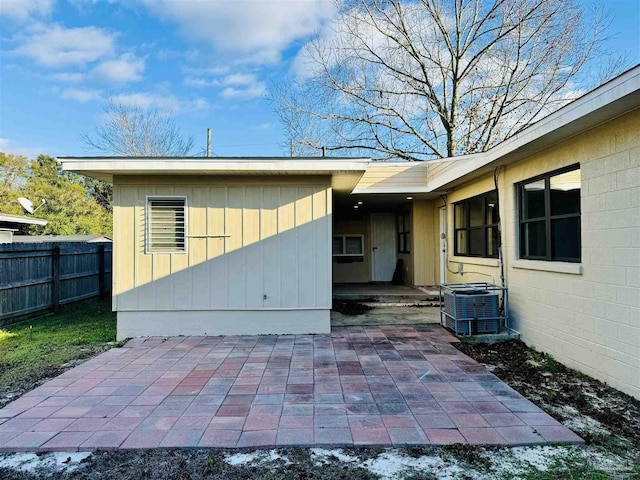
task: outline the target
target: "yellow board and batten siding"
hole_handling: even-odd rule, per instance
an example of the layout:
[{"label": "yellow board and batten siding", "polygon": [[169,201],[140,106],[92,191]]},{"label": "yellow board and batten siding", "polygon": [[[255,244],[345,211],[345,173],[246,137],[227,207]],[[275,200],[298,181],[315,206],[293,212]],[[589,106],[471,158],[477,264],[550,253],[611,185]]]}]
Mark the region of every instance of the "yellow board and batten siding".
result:
[{"label": "yellow board and batten siding", "polygon": [[413,200],[412,229],[411,233],[412,237],[411,253],[413,269],[413,284],[425,286],[439,284],[438,270],[439,266],[438,244],[437,239],[439,235],[439,227],[438,210],[435,206],[436,201],[432,200]]},{"label": "yellow board and batten siding", "polygon": [[[239,177],[181,178],[155,177],[121,177],[114,180],[114,210],[116,221],[114,228],[114,311],[181,311],[289,309],[327,309],[331,308],[330,257],[331,217],[331,191],[329,177],[296,177],[261,179]],[[183,253],[145,253],[146,198],[155,196],[181,196],[187,198],[187,251]]]}]

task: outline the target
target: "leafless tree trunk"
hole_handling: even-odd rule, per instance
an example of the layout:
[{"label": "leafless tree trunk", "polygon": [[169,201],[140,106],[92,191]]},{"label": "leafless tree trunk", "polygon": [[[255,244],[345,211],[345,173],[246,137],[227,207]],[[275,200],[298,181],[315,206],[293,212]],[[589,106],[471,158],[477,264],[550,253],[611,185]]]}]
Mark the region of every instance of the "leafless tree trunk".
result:
[{"label": "leafless tree trunk", "polygon": [[411,160],[421,160],[484,151],[582,94],[585,87],[577,82],[588,61],[600,53],[607,23],[606,15],[595,11],[588,23],[582,9],[570,0],[344,0],[339,18],[307,45],[297,60],[298,77],[275,86],[272,97],[282,122],[299,153],[316,154],[323,145],[328,150],[343,150]]},{"label": "leafless tree trunk", "polygon": [[181,156],[188,155],[193,147],[193,137],[186,138],[175,122],[170,112],[162,112],[156,109],[146,110],[137,105],[131,106],[116,102],[110,98],[104,110],[104,120],[95,127],[93,134],[82,133],[83,142],[90,148],[110,155],[140,157]]}]

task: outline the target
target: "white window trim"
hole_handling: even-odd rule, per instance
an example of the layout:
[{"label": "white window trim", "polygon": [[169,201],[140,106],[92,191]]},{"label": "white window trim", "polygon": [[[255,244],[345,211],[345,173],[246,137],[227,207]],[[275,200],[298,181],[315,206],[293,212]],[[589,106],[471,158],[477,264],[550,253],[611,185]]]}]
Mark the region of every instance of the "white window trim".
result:
[{"label": "white window trim", "polygon": [[[180,255],[188,253],[188,210],[189,212],[188,204],[188,200],[187,196],[173,195],[149,195],[145,197],[145,254],[154,255]],[[149,251],[149,200],[184,200],[184,207],[185,211],[184,216],[184,223],[185,235],[184,250],[171,252],[155,252]]]},{"label": "white window trim", "polygon": [[513,260],[512,267],[516,269],[521,269],[543,271],[557,273],[561,273],[577,275],[582,275],[583,271],[582,263],[535,260],[521,259]]},{"label": "white window trim", "polygon": [[499,267],[499,259],[495,258],[480,257],[460,256],[450,256],[449,261],[458,263],[474,265],[493,267]]},{"label": "white window trim", "polygon": [[345,253],[341,254],[335,254],[334,255],[332,251],[332,257],[364,257],[364,234],[332,234],[332,241],[333,243],[333,238],[342,237],[343,251],[346,251],[346,237],[359,237],[361,241],[362,253],[358,254],[349,254]]}]

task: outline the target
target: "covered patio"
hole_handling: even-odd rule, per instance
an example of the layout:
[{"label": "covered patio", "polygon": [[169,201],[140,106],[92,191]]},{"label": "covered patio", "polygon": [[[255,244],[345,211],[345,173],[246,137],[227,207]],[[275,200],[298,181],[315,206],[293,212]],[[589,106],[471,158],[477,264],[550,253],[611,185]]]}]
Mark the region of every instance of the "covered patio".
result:
[{"label": "covered patio", "polygon": [[447,444],[452,443],[515,445],[554,443],[583,443],[580,438],[451,345],[458,340],[438,325],[392,326],[371,327],[335,327],[330,335],[313,335],[139,338],[129,341],[124,347],[112,349],[53,379],[0,410],[0,450],[5,451],[69,451],[103,449],[132,449],[166,447],[251,447],[274,446]]}]

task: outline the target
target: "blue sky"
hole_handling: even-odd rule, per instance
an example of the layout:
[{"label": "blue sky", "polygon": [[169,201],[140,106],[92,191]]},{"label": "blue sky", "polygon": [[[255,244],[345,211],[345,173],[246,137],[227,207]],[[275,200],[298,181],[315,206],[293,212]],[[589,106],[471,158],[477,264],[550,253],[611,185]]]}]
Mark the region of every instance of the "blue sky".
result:
[{"label": "blue sky", "polygon": [[[224,156],[288,154],[280,126],[271,106],[264,98],[272,82],[291,74],[292,62],[299,50],[336,13],[331,0],[0,0],[0,150],[33,157],[40,153],[51,155],[84,155],[96,153],[87,150],[80,138],[81,133],[90,132],[101,116],[105,98],[110,95],[120,102],[171,110],[184,133],[195,136],[194,154],[200,154],[206,145],[206,128],[212,128],[214,154]],[[633,64],[640,62],[640,0],[610,0],[602,2],[612,14],[610,49],[627,53]]]}]

